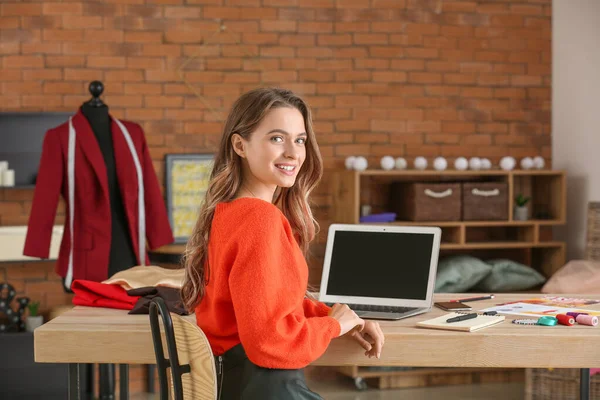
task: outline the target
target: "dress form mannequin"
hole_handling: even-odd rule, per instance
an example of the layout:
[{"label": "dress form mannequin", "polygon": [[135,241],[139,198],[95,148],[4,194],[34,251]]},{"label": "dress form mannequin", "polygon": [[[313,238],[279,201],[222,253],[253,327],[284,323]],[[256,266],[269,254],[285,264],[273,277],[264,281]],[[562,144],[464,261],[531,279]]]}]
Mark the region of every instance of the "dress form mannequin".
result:
[{"label": "dress form mannequin", "polygon": [[[88,121],[96,138],[105,162],[107,175],[111,213],[111,239],[108,276],[110,277],[117,272],[137,265],[136,258],[130,236],[125,211],[123,206],[117,177],[112,138],[111,125],[108,108],[99,98],[103,90],[102,82],[95,81],[90,84],[89,90],[93,98],[81,106],[81,110]],[[115,364],[99,364],[99,394],[101,400],[115,399]]]}]

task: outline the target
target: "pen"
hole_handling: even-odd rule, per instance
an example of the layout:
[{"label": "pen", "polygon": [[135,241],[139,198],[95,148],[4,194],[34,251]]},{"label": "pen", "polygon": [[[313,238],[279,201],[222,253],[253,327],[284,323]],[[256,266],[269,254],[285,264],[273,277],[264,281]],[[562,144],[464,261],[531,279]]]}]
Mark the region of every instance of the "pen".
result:
[{"label": "pen", "polygon": [[482,300],[493,299],[494,297],[493,293],[492,295],[489,295],[480,297],[464,298],[465,299],[450,300],[450,302],[460,302],[475,301]]},{"label": "pen", "polygon": [[457,322],[470,319],[476,318],[478,314],[476,313],[469,313],[471,314],[460,315],[446,320],[447,323]]}]

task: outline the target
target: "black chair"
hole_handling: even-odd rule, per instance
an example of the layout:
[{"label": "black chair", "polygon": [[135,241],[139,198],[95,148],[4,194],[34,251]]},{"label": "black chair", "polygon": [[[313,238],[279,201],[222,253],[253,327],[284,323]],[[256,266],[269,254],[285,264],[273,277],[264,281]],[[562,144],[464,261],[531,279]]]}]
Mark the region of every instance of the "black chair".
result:
[{"label": "black chair", "polygon": [[[217,383],[216,368],[211,348],[205,335],[196,323],[169,312],[162,298],[156,296],[150,304],[149,314],[153,341],[157,365],[161,400],[169,400],[167,368],[171,367],[171,387],[174,400],[217,399]],[[165,358],[164,345],[158,317],[159,312],[162,319],[166,343],[168,358]]]}]

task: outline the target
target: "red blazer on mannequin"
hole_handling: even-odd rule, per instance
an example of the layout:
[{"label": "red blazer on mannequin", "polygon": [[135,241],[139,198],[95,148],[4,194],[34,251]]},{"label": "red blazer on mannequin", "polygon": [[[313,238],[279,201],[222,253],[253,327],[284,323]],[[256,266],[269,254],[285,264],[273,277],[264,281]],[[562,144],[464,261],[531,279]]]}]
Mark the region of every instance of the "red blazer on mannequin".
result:
[{"label": "red blazer on mannequin", "polygon": [[[52,230],[60,194],[66,199],[67,211],[56,271],[62,277],[67,276],[71,247],[71,235],[73,234],[72,279],[84,279],[98,282],[107,279],[111,237],[111,215],[106,168],[100,148],[87,119],[80,110],[71,119],[76,135],[74,150],[74,208],[73,233],[70,230],[70,209],[68,181],[67,177],[68,165],[69,121],[48,131],[45,136],[23,254],[31,257],[48,258]],[[151,160],[142,128],[136,123],[121,121],[128,131],[140,164],[143,177],[143,192],[145,211],[145,224],[147,243],[153,249],[173,242],[174,240],[156,175]],[[111,117],[111,128],[117,176],[133,246],[139,264],[146,266],[149,262],[146,251],[141,256],[138,236],[139,231],[138,204],[138,176],[132,152],[115,119]]]}]

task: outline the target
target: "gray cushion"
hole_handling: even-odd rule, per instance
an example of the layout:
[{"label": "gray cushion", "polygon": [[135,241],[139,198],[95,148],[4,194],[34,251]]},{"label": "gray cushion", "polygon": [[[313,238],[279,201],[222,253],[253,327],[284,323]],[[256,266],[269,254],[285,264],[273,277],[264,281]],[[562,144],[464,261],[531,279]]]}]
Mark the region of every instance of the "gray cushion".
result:
[{"label": "gray cushion", "polygon": [[492,267],[480,259],[466,255],[457,255],[441,258],[438,264],[435,291],[441,293],[453,293],[464,292],[470,289],[487,276],[491,272]]},{"label": "gray cushion", "polygon": [[496,259],[487,261],[492,267],[491,273],[482,280],[476,286],[477,290],[488,292],[504,292],[526,290],[540,285],[546,281],[545,277],[534,269],[530,267],[514,261],[506,259]]}]

